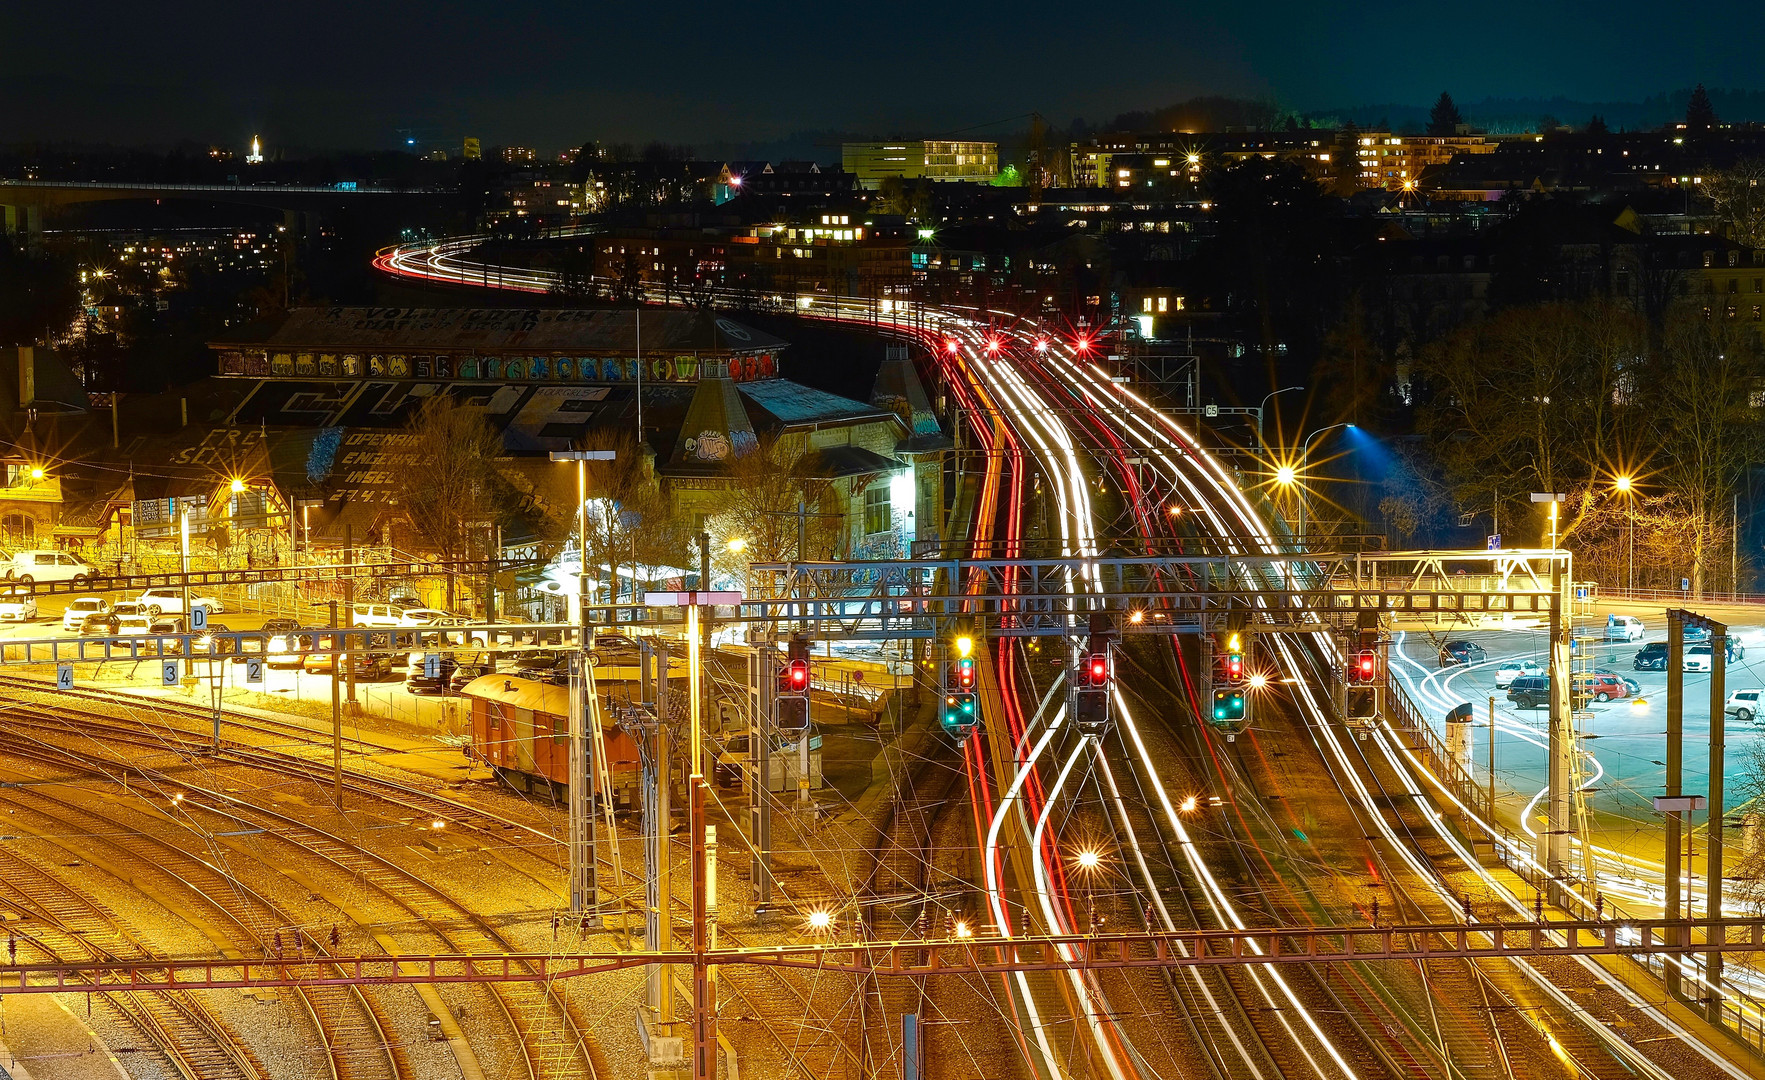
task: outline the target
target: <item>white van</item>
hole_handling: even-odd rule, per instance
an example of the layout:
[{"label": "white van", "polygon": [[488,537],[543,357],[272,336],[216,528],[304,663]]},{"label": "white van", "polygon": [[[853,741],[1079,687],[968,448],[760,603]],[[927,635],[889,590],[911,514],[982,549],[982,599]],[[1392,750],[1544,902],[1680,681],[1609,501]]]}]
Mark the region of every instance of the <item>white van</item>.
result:
[{"label": "white van", "polygon": [[1612,614],[1608,616],[1605,639],[1609,642],[1626,642],[1642,640],[1645,635],[1644,624],[1636,616]]},{"label": "white van", "polygon": [[98,574],[94,568],[65,553],[51,550],[27,550],[18,552],[4,564],[4,577],[23,583],[72,581],[84,585]]},{"label": "white van", "polygon": [[350,625],[361,627],[399,627],[402,623],[404,609],[398,606],[381,603],[358,603],[353,605],[350,614]]}]

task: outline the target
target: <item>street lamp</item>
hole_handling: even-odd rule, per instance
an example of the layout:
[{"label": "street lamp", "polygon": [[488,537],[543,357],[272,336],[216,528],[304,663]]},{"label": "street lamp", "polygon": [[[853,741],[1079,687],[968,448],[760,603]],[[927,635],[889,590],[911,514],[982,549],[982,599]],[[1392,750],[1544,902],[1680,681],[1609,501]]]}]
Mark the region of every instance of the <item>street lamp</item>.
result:
[{"label": "street lamp", "polygon": [[[570,696],[568,764],[569,805],[567,841],[571,910],[574,915],[598,914],[598,889],[596,880],[590,768],[586,742],[592,736],[596,753],[604,755],[600,725],[591,721],[594,700],[593,679],[588,652],[590,646],[587,542],[586,461],[612,461],[616,455],[612,450],[554,451],[549,455],[553,462],[575,461],[577,465],[579,532],[579,580],[580,612],[578,662],[572,676],[573,692]],[[610,598],[616,603],[616,593]]]},{"label": "street lamp", "polygon": [[1634,479],[1627,474],[1618,476],[1614,481],[1614,490],[1625,496],[1628,503],[1628,544],[1627,589],[1633,593],[1635,588],[1634,575],[1634,550],[1636,509],[1635,504]]},{"label": "street lamp", "polygon": [[1276,390],[1264,396],[1257,409],[1256,416],[1256,432],[1258,443],[1266,453],[1268,447],[1264,434],[1264,410],[1271,399],[1281,393],[1292,391],[1305,390],[1304,386],[1291,386]]},{"label": "street lamp", "polygon": [[[1326,433],[1339,428],[1352,429],[1357,425],[1350,423],[1337,423],[1317,430],[1305,439],[1302,444],[1298,477],[1309,479],[1309,450],[1311,443]],[[1307,492],[1302,489],[1299,494],[1299,521],[1298,538],[1301,548],[1305,544],[1306,524]],[[1283,467],[1283,471],[1291,472],[1291,467]]]}]

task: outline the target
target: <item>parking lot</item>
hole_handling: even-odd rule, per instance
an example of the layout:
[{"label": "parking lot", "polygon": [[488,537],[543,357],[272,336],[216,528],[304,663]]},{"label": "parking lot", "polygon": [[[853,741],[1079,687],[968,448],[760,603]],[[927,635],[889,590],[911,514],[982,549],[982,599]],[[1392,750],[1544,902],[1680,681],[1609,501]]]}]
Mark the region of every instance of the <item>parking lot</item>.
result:
[{"label": "parking lot", "polygon": [[[1495,684],[1497,671],[1524,659],[1546,665],[1547,633],[1543,629],[1454,633],[1432,640],[1422,633],[1400,633],[1392,648],[1391,679],[1401,682],[1440,731],[1447,711],[1464,702],[1474,706],[1473,771],[1481,778],[1487,768],[1489,699],[1495,698],[1497,783],[1520,792],[1543,790],[1547,777],[1548,707],[1525,708]],[[1637,683],[1639,693],[1605,702],[1589,701],[1585,706],[1593,718],[1583,721],[1586,793],[1591,810],[1641,820],[1656,819],[1650,800],[1663,792],[1665,772],[1666,672],[1635,669],[1635,657],[1649,643],[1666,641],[1665,612],[1640,613],[1646,634],[1639,642],[1588,642],[1592,670],[1604,670]],[[1684,791],[1695,794],[1707,790],[1711,674],[1689,670],[1684,676]],[[1724,783],[1730,811],[1737,810],[1756,748],[1765,746],[1765,726],[1729,716],[1726,723]],[[1724,694],[1765,687],[1765,625],[1730,625],[1730,632],[1746,652],[1727,664]],[[1484,660],[1441,667],[1435,641],[1473,641],[1487,652]],[[1604,614],[1591,629],[1603,630]]]}]

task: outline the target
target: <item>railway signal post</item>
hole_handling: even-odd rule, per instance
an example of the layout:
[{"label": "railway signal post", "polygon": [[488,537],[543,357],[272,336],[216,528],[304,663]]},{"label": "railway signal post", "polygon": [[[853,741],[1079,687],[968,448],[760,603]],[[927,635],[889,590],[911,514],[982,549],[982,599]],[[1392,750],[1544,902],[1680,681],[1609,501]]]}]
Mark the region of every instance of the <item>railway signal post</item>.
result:
[{"label": "railway signal post", "polygon": [[[550,458],[553,462],[574,461],[577,469],[579,542],[579,640],[571,698],[568,761],[568,837],[570,900],[572,914],[598,925],[598,884],[596,879],[595,844],[593,815],[592,764],[589,760],[589,728],[594,709],[590,651],[592,640],[589,618],[592,600],[589,590],[586,461],[614,459],[615,453],[609,450],[552,451]],[[595,722],[592,734],[598,743],[601,727]]]},{"label": "railway signal post", "polygon": [[740,604],[743,598],[739,592],[698,591],[694,592],[652,592],[645,595],[648,606],[677,606],[685,609],[687,620],[689,703],[688,769],[689,777],[689,834],[692,846],[692,1026],[694,1037],[691,1072],[695,1080],[716,1080],[716,1040],[714,986],[707,961],[707,843],[704,809],[705,794],[704,763],[701,607]]}]

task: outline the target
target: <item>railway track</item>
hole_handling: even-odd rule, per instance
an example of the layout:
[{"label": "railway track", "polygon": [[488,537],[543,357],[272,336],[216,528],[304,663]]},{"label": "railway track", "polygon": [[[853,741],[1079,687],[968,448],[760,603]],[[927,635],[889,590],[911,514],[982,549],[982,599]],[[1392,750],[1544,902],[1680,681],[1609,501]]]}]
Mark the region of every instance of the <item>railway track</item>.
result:
[{"label": "railway track", "polygon": [[[20,741],[20,724],[12,724],[0,740],[8,753],[84,774],[97,764],[112,777],[130,776],[178,796],[183,814],[209,814],[240,828],[209,828],[210,835],[243,831],[281,841],[291,853],[320,859],[344,885],[366,885],[406,914],[405,924],[438,939],[440,948],[450,951],[516,951],[500,933],[442,890],[379,855],[369,852],[314,824],[254,801],[246,795],[267,790],[258,786],[217,791],[185,778],[191,772],[182,747],[170,746],[160,737],[147,742],[173,759],[160,769],[139,758],[126,761],[111,757],[95,761],[91,748],[67,749],[39,737]],[[496,985],[488,992],[520,1046],[521,1072],[532,1080],[594,1075],[595,1065],[580,1023],[550,986],[520,983]],[[210,755],[203,765],[207,770],[229,764],[297,771],[301,765],[285,760],[217,761]],[[93,724],[112,735],[119,723],[112,718],[85,716],[76,720],[86,737],[94,734]],[[59,720],[65,733],[68,716],[46,717],[27,707],[26,718],[47,726]],[[238,840],[225,845],[247,850]]]},{"label": "railway track", "polygon": [[[0,903],[19,918],[10,933],[22,960],[154,959],[158,954],[130,931],[123,920],[106,906],[76,889],[55,867],[18,856],[10,847],[0,846]],[[265,1066],[237,1031],[192,992],[169,993],[126,993],[111,996],[111,1004],[126,1022],[145,1037],[183,1080],[268,1080]]]},{"label": "railway track", "polygon": [[[290,949],[305,920],[286,910],[244,882],[217,871],[211,860],[131,823],[120,804],[112,801],[107,817],[56,793],[47,784],[11,786],[5,793],[5,802],[51,824],[64,837],[79,837],[79,845],[53,840],[144,892],[166,909],[211,932],[224,934],[226,953],[243,957],[268,955],[277,936],[288,935]],[[332,1080],[396,1080],[413,1075],[403,1043],[388,1035],[393,1026],[375,1002],[358,987],[319,987],[291,992],[318,1033]],[[325,934],[304,932],[303,948],[320,958],[329,951]],[[198,924],[191,915],[207,916]]]}]

